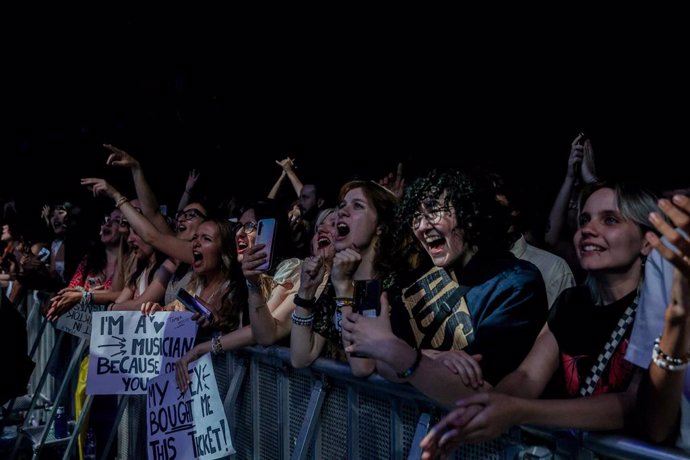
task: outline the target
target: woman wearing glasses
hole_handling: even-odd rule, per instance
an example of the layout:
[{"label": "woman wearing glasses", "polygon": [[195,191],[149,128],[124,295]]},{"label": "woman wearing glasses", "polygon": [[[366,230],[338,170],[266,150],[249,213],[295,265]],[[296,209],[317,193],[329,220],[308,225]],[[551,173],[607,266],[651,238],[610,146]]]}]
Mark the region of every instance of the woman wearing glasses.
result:
[{"label": "woman wearing glasses", "polygon": [[[290,330],[289,316],[294,309],[293,294],[298,289],[301,260],[290,257],[293,251],[289,236],[289,230],[284,213],[272,202],[261,201],[248,206],[241,216],[235,235],[238,261],[242,263],[242,270],[246,278],[246,284],[249,291],[248,302],[250,325],[246,325],[209,341],[199,343],[176,363],[178,385],[184,391],[189,384],[188,365],[204,354],[210,352],[215,355],[257,343],[266,346],[271,345],[286,337]],[[247,267],[258,265],[263,260],[260,246],[255,247],[258,220],[266,218],[275,218],[277,222],[276,235],[273,244],[274,257],[272,267],[268,272],[250,271]]]},{"label": "woman wearing glasses", "polygon": [[130,300],[111,306],[116,310],[139,310],[143,302],[162,302],[167,304],[173,301],[178,288],[186,286],[192,276],[192,271],[190,267],[193,262],[192,247],[192,239],[198,227],[206,218],[206,209],[204,205],[198,202],[189,203],[175,215],[176,219],[175,234],[162,231],[142,214],[142,208],[129,201],[105,180],[97,178],[88,178],[81,181],[82,185],[92,188],[94,195],[101,193],[113,199],[116,205],[122,213],[122,223],[131,228],[143,241],[169,257],[162,265],[144,293],[135,300]]},{"label": "woman wearing glasses", "polygon": [[[348,315],[343,325],[343,338],[352,343],[345,351],[363,353],[377,360],[377,370],[388,378],[409,381],[434,399],[450,404],[464,392],[470,392],[482,385],[482,376],[493,385],[517,367],[528,352],[546,318],[547,304],[544,283],[535,265],[516,259],[509,251],[507,212],[496,201],[492,189],[460,171],[442,171],[435,171],[415,181],[406,191],[398,211],[398,228],[410,228],[418,244],[406,246],[426,252],[428,258],[415,254],[408,254],[410,260],[422,260],[414,266],[413,276],[405,280],[405,272],[398,272],[399,299],[392,290],[394,307],[389,321],[387,297],[382,295],[382,314],[377,318],[366,318],[356,314]],[[409,233],[403,231],[402,238],[412,239]]]}]

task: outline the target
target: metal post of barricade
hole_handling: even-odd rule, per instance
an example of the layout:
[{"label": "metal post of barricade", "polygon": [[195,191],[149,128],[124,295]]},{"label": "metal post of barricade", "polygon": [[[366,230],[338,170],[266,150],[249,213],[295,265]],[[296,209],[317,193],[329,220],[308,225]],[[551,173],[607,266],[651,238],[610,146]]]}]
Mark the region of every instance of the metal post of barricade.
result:
[{"label": "metal post of barricade", "polygon": [[252,393],[252,440],[254,448],[253,451],[253,460],[260,460],[259,455],[260,429],[259,418],[259,411],[260,407],[259,402],[259,372],[257,363],[257,359],[255,355],[251,355],[250,374],[250,389]]},{"label": "metal post of barricade", "polygon": [[118,431],[118,427],[124,413],[128,400],[128,395],[120,395],[118,403],[117,412],[107,441],[102,456],[102,460],[106,459],[115,440]]},{"label": "metal post of barricade", "polygon": [[[82,355],[89,345],[87,339],[81,339],[79,345],[73,354],[61,384],[50,412],[48,420],[44,426],[36,427],[22,427],[19,432],[28,436],[32,440],[34,454],[34,458],[39,458],[42,450],[46,443],[49,433],[49,428],[52,426],[59,404],[54,404],[61,401],[63,396],[69,385],[72,376],[74,372],[78,367]],[[18,451],[21,444],[22,436],[18,436],[13,453],[13,458]],[[65,442],[62,440],[55,440],[58,442]],[[46,368],[44,375],[48,372]],[[61,335],[65,335],[61,331]]]},{"label": "metal post of barricade", "polygon": [[285,364],[277,361],[278,372],[277,385],[277,401],[279,425],[278,440],[278,446],[280,453],[280,458],[284,459],[289,457],[290,448],[289,439],[289,411],[288,388],[288,381]]},{"label": "metal post of barricade", "polygon": [[312,443],[313,436],[320,419],[321,410],[326,394],[324,382],[316,380],[313,385],[307,410],[297,441],[296,445],[291,458],[293,460],[303,460],[307,458],[308,451]]},{"label": "metal post of barricade", "polygon": [[431,414],[424,412],[419,415],[419,417],[408,456],[408,460],[416,460],[420,458],[422,453],[420,446],[421,441],[426,435],[429,431],[431,423]]},{"label": "metal post of barricade", "polygon": [[63,456],[63,460],[69,460],[71,456],[72,451],[77,443],[82,426],[86,417],[90,410],[93,400],[93,395],[88,395],[85,400],[84,404],[73,429],[73,431],[69,439],[69,442]]},{"label": "metal post of barricade", "polygon": [[228,367],[233,369],[233,374],[223,405],[226,416],[230,422],[231,430],[231,435],[233,438],[236,434],[236,420],[234,416],[235,412],[235,407],[237,400],[247,369],[246,363],[242,360],[238,358],[239,365]]},{"label": "metal post of barricade", "polygon": [[357,457],[359,450],[359,405],[358,390],[353,386],[348,386],[347,391],[347,421],[348,425],[347,440],[347,445],[349,448],[348,457],[351,458]]}]

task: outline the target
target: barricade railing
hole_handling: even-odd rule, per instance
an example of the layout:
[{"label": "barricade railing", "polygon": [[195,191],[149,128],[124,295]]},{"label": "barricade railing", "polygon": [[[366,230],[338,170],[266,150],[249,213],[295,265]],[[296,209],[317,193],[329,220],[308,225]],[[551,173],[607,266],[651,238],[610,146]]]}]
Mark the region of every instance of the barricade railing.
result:
[{"label": "barricade railing", "polygon": [[[377,375],[364,379],[354,377],[348,365],[321,358],[308,368],[296,370],[290,366],[289,349],[282,347],[263,348],[256,346],[214,358],[214,367],[236,451],[234,459],[317,459],[370,458],[393,459],[419,458],[419,442],[445,410],[409,385],[390,382]],[[555,431],[532,427],[522,427],[511,430],[508,436],[486,443],[463,445],[454,458],[473,459],[519,459],[531,445],[540,444],[557,458],[686,459],[690,457],[676,450],[653,446],[633,438],[608,434],[579,432],[574,430]],[[124,447],[122,438],[118,441],[120,458],[140,458],[146,453],[132,447],[145,444],[146,430],[130,430]],[[33,312],[37,305],[27,311],[35,315],[27,325],[30,335],[40,332],[42,315]],[[48,372],[45,365],[36,366],[44,372],[37,372],[36,383]],[[39,346],[35,357],[47,362],[50,354],[43,356]],[[53,418],[52,410],[48,422]]]}]

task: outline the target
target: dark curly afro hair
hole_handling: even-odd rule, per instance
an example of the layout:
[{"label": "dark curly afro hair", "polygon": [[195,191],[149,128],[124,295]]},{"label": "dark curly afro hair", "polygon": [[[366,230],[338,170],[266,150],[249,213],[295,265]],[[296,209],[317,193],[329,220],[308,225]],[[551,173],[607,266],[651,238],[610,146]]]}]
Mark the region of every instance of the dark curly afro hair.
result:
[{"label": "dark curly afro hair", "polygon": [[485,252],[495,252],[508,250],[511,244],[508,233],[509,222],[507,209],[498,203],[493,189],[485,179],[472,177],[465,173],[457,170],[434,170],[423,177],[419,178],[406,189],[396,213],[396,220],[400,230],[409,229],[414,214],[419,211],[422,203],[429,207],[436,207],[439,201],[443,207],[453,207],[457,218],[457,229],[462,231],[465,243]]}]

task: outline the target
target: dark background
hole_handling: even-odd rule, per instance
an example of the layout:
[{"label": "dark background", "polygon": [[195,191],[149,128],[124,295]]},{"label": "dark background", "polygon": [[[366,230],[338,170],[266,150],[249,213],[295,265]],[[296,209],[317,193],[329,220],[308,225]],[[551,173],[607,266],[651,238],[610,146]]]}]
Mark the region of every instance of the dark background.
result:
[{"label": "dark background", "polygon": [[[288,155],[295,158],[301,178],[337,185],[357,172],[376,179],[402,160],[410,177],[434,165],[472,167],[493,160],[529,184],[540,207],[549,207],[563,177],[572,139],[582,129],[591,137],[600,175],[631,179],[659,190],[690,182],[686,169],[677,165],[687,157],[687,65],[673,50],[680,42],[672,27],[651,34],[634,21],[621,32],[606,31],[589,43],[578,36],[557,40],[555,33],[565,25],[557,22],[538,32],[525,27],[518,33],[497,29],[467,34],[460,24],[428,34],[408,22],[390,30],[379,23],[336,27],[324,22],[318,31],[306,31],[294,23],[237,31],[238,19],[208,15],[201,19],[178,14],[174,19],[151,16],[143,19],[107,14],[95,20],[36,18],[25,16],[9,21],[2,100],[3,123],[0,198],[16,197],[26,208],[37,209],[27,190],[34,189],[50,203],[68,198],[88,204],[92,198],[79,186],[79,177],[103,176],[130,194],[128,173],[104,166],[107,154],[101,143],[113,143],[139,158],[162,201],[175,206],[190,168],[200,169],[203,189],[217,197],[265,195],[281,170],[273,162]],[[288,185],[283,196],[293,197]]]}]

